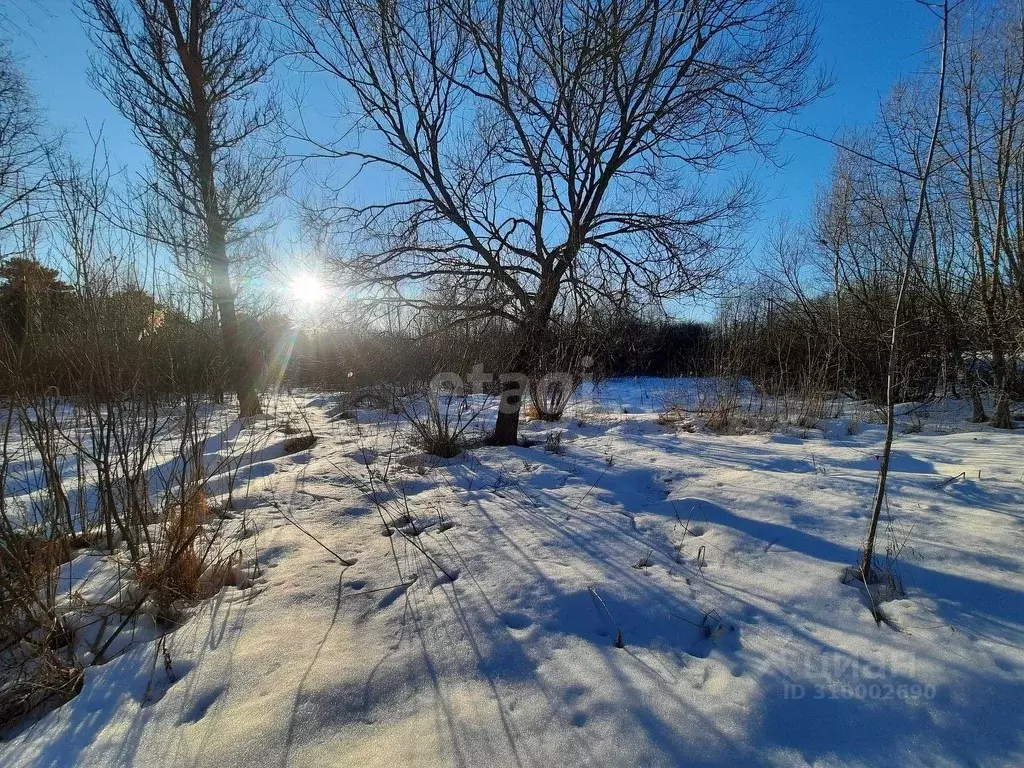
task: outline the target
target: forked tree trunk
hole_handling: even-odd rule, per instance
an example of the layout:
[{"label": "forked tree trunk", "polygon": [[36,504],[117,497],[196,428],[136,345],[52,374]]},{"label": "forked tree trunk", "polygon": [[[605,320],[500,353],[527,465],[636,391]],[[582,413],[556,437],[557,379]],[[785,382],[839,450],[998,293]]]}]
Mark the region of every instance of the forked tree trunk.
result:
[{"label": "forked tree trunk", "polygon": [[[564,267],[544,271],[533,307],[527,314],[525,320],[518,325],[513,335],[513,352],[509,359],[509,369],[500,391],[501,398],[498,416],[490,440],[492,444],[500,446],[516,445],[518,441],[518,429],[523,399],[528,387],[528,376],[534,375],[537,362],[541,359],[541,348],[549,343],[548,332],[559,289],[559,281],[564,273]],[[570,255],[564,263],[568,263],[574,257]]]},{"label": "forked tree trunk", "polygon": [[505,446],[518,444],[518,430],[523,399],[528,390],[528,377],[535,374],[538,361],[542,359],[542,350],[549,341],[547,333],[557,292],[557,281],[546,281],[544,286],[538,293],[538,303],[528,320],[519,325],[513,335],[513,353],[509,359],[509,370],[505,372],[505,381],[501,384],[499,411],[490,441],[494,445]]},{"label": "forked tree trunk", "polygon": [[1007,368],[1005,355],[1000,344],[995,344],[993,349],[992,356],[993,381],[995,393],[995,402],[993,416],[991,423],[993,427],[1004,429],[1013,429],[1013,423],[1011,413],[1011,400],[1007,391]]}]

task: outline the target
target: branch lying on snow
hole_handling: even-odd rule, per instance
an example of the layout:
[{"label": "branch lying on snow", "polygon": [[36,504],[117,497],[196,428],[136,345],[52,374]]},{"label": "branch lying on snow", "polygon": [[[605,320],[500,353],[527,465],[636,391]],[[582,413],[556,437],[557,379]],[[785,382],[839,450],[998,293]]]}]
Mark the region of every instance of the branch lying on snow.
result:
[{"label": "branch lying on snow", "polygon": [[[374,486],[374,474],[367,468],[369,488],[338,465],[332,460],[328,458],[328,462],[344,476],[350,478],[363,493],[374,505],[385,527],[386,535],[391,535],[396,532],[421,553],[432,564],[441,571],[450,582],[454,582],[458,576],[457,572],[451,572],[430,555],[419,541],[405,533],[396,523],[397,518],[393,517],[389,522],[384,515],[385,505]],[[385,477],[380,479],[390,492],[393,492]],[[406,518],[411,521],[411,515],[406,514]]]},{"label": "branch lying on snow", "polygon": [[274,507],[284,519],[338,560],[343,566],[348,567],[353,565],[358,561],[345,559],[302,526],[296,521],[285,513],[280,504],[276,500],[270,499],[269,504]]},{"label": "branch lying on snow", "polygon": [[961,479],[965,479],[966,475],[965,471],[958,474],[938,483],[935,487],[939,489],[943,488]]},{"label": "branch lying on snow", "polygon": [[625,648],[623,634],[612,614],[603,600],[593,587],[588,587],[588,590],[597,603],[605,612],[610,620],[617,630],[617,637],[614,646],[617,648]]}]

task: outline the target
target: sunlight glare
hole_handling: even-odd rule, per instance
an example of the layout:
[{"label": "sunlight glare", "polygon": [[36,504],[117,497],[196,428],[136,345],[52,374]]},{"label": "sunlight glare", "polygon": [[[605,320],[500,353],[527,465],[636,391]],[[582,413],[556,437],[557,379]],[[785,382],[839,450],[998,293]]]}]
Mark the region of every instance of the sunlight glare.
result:
[{"label": "sunlight glare", "polygon": [[295,277],[291,282],[291,292],[294,298],[301,303],[307,305],[314,305],[320,302],[325,296],[327,291],[324,285],[319,279],[312,275],[307,273],[302,273]]}]

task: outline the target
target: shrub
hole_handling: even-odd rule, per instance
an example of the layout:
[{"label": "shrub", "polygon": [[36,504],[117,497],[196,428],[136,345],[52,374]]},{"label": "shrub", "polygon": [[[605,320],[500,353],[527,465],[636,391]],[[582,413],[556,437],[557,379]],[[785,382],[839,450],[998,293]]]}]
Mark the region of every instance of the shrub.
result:
[{"label": "shrub", "polygon": [[545,440],[544,450],[549,453],[559,455],[564,452],[562,445],[562,432],[556,431],[548,434]]},{"label": "shrub", "polygon": [[469,443],[468,433],[481,413],[481,407],[473,407],[466,396],[439,392],[430,392],[407,403],[402,410],[412,426],[417,441],[426,453],[443,458],[454,458],[463,452]]}]

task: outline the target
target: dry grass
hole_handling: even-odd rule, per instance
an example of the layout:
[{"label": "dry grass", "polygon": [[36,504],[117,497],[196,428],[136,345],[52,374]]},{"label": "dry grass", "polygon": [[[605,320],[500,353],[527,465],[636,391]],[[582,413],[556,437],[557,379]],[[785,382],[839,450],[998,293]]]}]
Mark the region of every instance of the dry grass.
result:
[{"label": "dry grass", "polygon": [[658,415],[654,422],[660,426],[676,429],[692,433],[697,430],[690,415],[684,411],[677,407],[669,407]]},{"label": "dry grass", "polygon": [[58,706],[74,697],[80,691],[85,673],[80,667],[66,662],[56,652],[42,648],[31,664],[26,664],[18,676],[7,680],[0,687],[0,727],[6,726],[44,707]]},{"label": "dry grass", "polygon": [[919,434],[923,431],[924,423],[923,419],[919,415],[914,415],[904,429],[904,434]]},{"label": "dry grass", "polygon": [[310,433],[286,439],[283,444],[283,449],[286,454],[291,454],[312,448],[317,443],[317,436],[311,433]]},{"label": "dry grass", "polygon": [[562,445],[562,432],[553,432],[548,434],[545,440],[544,450],[549,453],[560,455],[564,453],[564,448]]},{"label": "dry grass", "polygon": [[289,417],[285,422],[278,427],[278,431],[287,436],[297,435],[305,431],[302,427],[296,426]]},{"label": "dry grass", "polygon": [[465,443],[460,437],[443,431],[435,432],[423,431],[419,436],[419,442],[424,451],[431,455],[447,459],[459,456],[465,450]]},{"label": "dry grass", "polygon": [[158,617],[170,622],[175,621],[179,614],[178,606],[180,602],[198,599],[201,595],[200,582],[206,568],[197,544],[202,525],[207,518],[208,512],[205,494],[199,490],[171,510],[166,523],[163,536],[151,556],[136,565],[136,579],[146,594],[158,608]]},{"label": "dry grass", "polygon": [[154,617],[171,625],[180,619],[183,607],[192,602],[210,598],[226,586],[240,586],[243,558],[240,550],[233,550],[226,556],[213,552],[203,527],[210,513],[203,493],[199,491],[169,516],[163,540],[152,556],[136,567],[136,579],[156,609]]},{"label": "dry grass", "polygon": [[63,536],[52,539],[39,532],[7,531],[0,543],[0,643],[3,649],[0,659],[0,728],[46,706],[60,704],[76,695],[81,685],[82,671],[69,649],[74,643],[74,635],[52,609],[59,567],[71,559],[74,547],[85,542],[86,538]]},{"label": "dry grass", "polygon": [[726,406],[719,406],[712,411],[707,418],[706,423],[706,427],[711,431],[717,433],[725,433],[730,427],[732,420],[732,409]]},{"label": "dry grass", "polygon": [[[480,414],[480,409],[471,405],[466,397],[448,397],[442,398],[433,394],[427,395],[409,403],[403,412],[411,424],[414,435],[414,441],[419,444],[426,453],[442,458],[453,458],[460,455],[468,445],[468,432],[476,421]],[[426,404],[426,413],[418,413],[415,407],[417,403]]]}]

